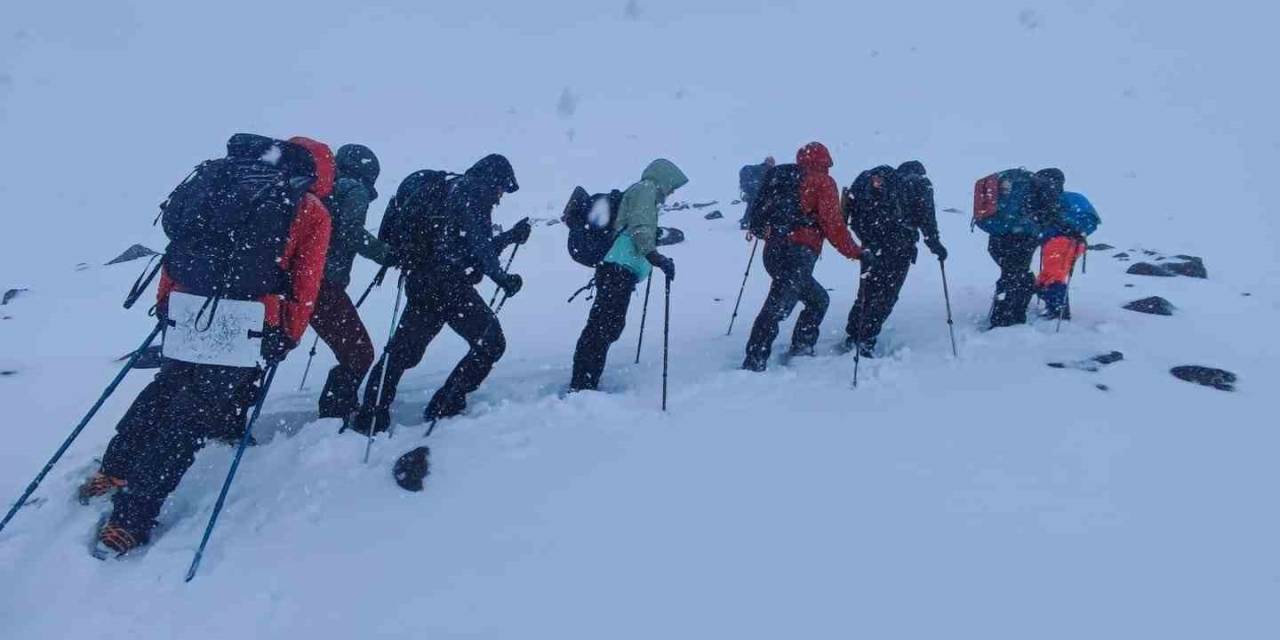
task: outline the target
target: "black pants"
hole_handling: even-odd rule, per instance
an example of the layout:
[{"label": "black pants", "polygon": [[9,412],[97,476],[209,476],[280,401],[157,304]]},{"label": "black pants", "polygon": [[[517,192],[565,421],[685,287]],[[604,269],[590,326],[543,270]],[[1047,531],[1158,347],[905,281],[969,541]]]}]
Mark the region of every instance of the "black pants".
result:
[{"label": "black pants", "polygon": [[1026,323],[1027,309],[1035,292],[1035,278],[1030,269],[1034,254],[1039,245],[1038,239],[1031,236],[1006,235],[990,237],[988,249],[989,253],[1001,270],[1001,274],[997,282],[990,320],[992,328]]},{"label": "black pants", "polygon": [[[406,285],[408,303],[389,344],[387,356],[370,371],[363,404],[367,407],[383,410],[391,406],[404,372],[420,363],[429,344],[446,324],[468,342],[470,349],[432,399],[432,405],[465,405],[465,397],[480,386],[506,350],[505,337],[496,316],[473,286],[467,283],[464,274],[411,274]],[[385,387],[379,396],[384,364],[386,368]]]},{"label": "black pants", "polygon": [[246,412],[259,392],[260,369],[193,364],[166,359],[154,379],[140,394],[120,422],[103,458],[102,473],[127,481],[126,489],[116,494],[111,522],[127,529],[143,541],[147,539],[166,498],[176,487],[208,437],[219,437],[229,431],[243,432]]},{"label": "black pants", "polygon": [[861,272],[855,302],[849,313],[846,329],[846,334],[864,349],[872,349],[884,325],[897,302],[909,270],[916,256],[916,249],[913,245],[878,248],[874,250],[874,262],[872,267],[865,262],[860,263]]},{"label": "black pants", "polygon": [[792,339],[792,352],[811,351],[817,341],[821,324],[829,304],[829,295],[813,275],[818,255],[806,247],[784,240],[766,242],[763,259],[766,270],[773,280],[766,300],[754,323],[747,347],[744,368],[754,370],[765,370],[781,322],[789,316],[798,302],[803,302],[804,308],[795,326]]},{"label": "black pants", "polygon": [[596,389],[605,366],[609,347],[620,338],[625,327],[629,304],[637,283],[635,275],[628,269],[619,265],[607,263],[597,268],[595,279],[596,295],[585,326],[579,338],[574,356],[572,377],[570,389],[574,391]]}]

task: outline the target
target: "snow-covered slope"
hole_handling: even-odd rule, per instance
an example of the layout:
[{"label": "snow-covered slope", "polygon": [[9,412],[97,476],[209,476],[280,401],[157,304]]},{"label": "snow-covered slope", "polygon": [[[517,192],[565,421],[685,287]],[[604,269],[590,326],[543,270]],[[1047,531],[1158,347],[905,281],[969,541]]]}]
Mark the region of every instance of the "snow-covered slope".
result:
[{"label": "snow-covered slope", "polygon": [[[396,489],[388,466],[420,437],[417,415],[465,347],[446,331],[405,383],[396,439],[377,441],[370,465],[359,464],[364,442],[311,418],[316,384],[299,393],[302,353],[285,364],[259,430],[266,443],[249,451],[197,580],[181,582],[232,453],[225,446],[206,449],[169,504],[160,536],[145,555],[99,564],[85,550],[104,505],[83,509],[70,496],[147,375],[133,373],[0,541],[0,638],[449,637],[1199,637],[1268,638],[1279,632],[1280,568],[1270,550],[1280,531],[1272,503],[1277,342],[1276,223],[1262,198],[1280,155],[1269,70],[1275,9],[1238,1],[1191,9],[1158,2],[1067,2],[1037,9],[1018,2],[879,4],[741,1],[560,3],[342,4],[11,3],[0,9],[0,203],[0,289],[30,288],[0,309],[1,394],[0,500],[17,495],[149,328],[144,314],[117,306],[141,263],[98,267],[135,241],[160,248],[153,207],[187,171],[237,129],[367,143],[382,156],[384,195],[413,168],[465,166],[490,150],[510,155],[522,185],[496,217],[556,216],[572,186],[625,186],[657,154],[676,160],[693,179],[679,198],[716,201],[728,220],[702,221],[701,209],[666,214],[689,238],[670,250],[681,270],[671,296],[672,410],[660,413],[661,295],[652,299],[642,364],[632,365],[641,299],[606,371],[605,393],[559,399],[587,304],[563,302],[590,275],[564,255],[562,228],[539,228],[515,265],[528,284],[502,311],[510,348],[465,418],[445,423],[432,438],[434,470],[422,495]],[[1104,251],[1073,284],[1074,323],[978,332],[997,272],[962,214],[941,214],[961,357],[950,357],[938,271],[928,259],[915,267],[886,333],[890,357],[863,362],[859,388],[851,389],[852,359],[831,353],[852,300],[856,268],[828,250],[817,275],[833,292],[819,356],[753,376],[737,371],[747,329],[768,284],[757,264],[734,337],[723,336],[749,249],[733,226],[737,167],[769,152],[783,158],[812,138],[831,146],[842,185],[867,166],[919,157],[930,167],[941,207],[968,209],[972,179],[999,167],[1056,165],[1103,210],[1098,242],[1205,257],[1209,280],[1136,278]],[[1242,378],[1235,394],[1189,385],[1166,373],[1183,363],[1227,367]],[[367,303],[366,323],[383,341],[395,292],[384,286]],[[1179,307],[1170,319],[1120,309],[1145,295],[1163,295]],[[1046,367],[1114,350],[1126,359],[1095,372]]]}]

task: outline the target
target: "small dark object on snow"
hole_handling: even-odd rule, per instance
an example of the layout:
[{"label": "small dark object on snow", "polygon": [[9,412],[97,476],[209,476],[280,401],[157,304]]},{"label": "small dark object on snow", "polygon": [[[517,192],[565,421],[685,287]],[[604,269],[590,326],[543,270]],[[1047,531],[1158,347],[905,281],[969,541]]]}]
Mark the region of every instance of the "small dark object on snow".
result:
[{"label": "small dark object on snow", "polygon": [[961,214],[966,213],[962,210],[954,207],[943,208],[943,213]]},{"label": "small dark object on snow", "polygon": [[1095,386],[1098,390],[1106,392],[1110,390],[1109,386],[1104,384],[1096,384]]},{"label": "small dark object on snow", "polygon": [[1121,252],[1113,255],[1112,257],[1116,259],[1124,261],[1129,259],[1130,255],[1126,252]]},{"label": "small dark object on snow", "polygon": [[560,224],[561,221],[558,219],[550,219],[545,222],[546,226],[554,226]]},{"label": "small dark object on snow", "polygon": [[1241,294],[1244,297],[1250,297],[1253,295],[1249,292],[1245,292]]},{"label": "small dark object on snow", "polygon": [[106,263],[107,266],[127,262],[138,259],[159,255],[156,251],[140,244],[134,244],[117,257]]},{"label": "small dark object on snow", "polygon": [[702,203],[694,203],[689,206],[695,209],[700,209],[709,207],[718,204],[718,201],[713,200],[708,202]]},{"label": "small dark object on snow", "polygon": [[1183,255],[1179,255],[1174,257],[1183,261],[1181,262],[1168,262],[1162,266],[1174,274],[1201,279],[1207,279],[1207,271],[1201,258],[1193,256]]},{"label": "small dark object on snow", "polygon": [[1126,288],[1133,288],[1136,286],[1135,285],[1131,283],[1128,283],[1124,284],[1125,289]]},{"label": "small dark object on snow", "polygon": [[404,454],[398,459],[393,468],[393,475],[397,484],[403,489],[413,492],[420,492],[424,489],[423,480],[429,473],[429,448],[425,446],[420,446]]},{"label": "small dark object on snow", "polygon": [[1161,277],[1173,277],[1176,275],[1163,265],[1158,265],[1145,262],[1140,262],[1133,265],[1127,269],[1126,273],[1133,275]]},{"label": "small dark object on snow", "polygon": [[87,263],[78,263],[74,268],[75,271],[80,272],[88,270],[91,266]]},{"label": "small dark object on snow", "polygon": [[[152,346],[145,349],[133,366],[133,369],[157,369],[161,366],[162,354],[162,346]],[[117,359],[116,362],[122,362],[127,360],[134,355],[135,352],[130,352]]]},{"label": "small dark object on snow", "polygon": [[721,298],[717,298],[719,297],[715,298],[714,297],[713,301],[717,302],[721,302],[724,300]]},{"label": "small dark object on snow", "polygon": [[1175,367],[1170,370],[1171,374],[1179,379],[1224,391],[1235,391],[1234,385],[1238,377],[1233,373],[1221,369],[1192,365]]},{"label": "small dark object on snow", "polygon": [[1116,247],[1105,243],[1099,243],[1092,245],[1088,245],[1088,249],[1092,251],[1107,251],[1112,250]]},{"label": "small dark object on snow", "polygon": [[1101,354],[1085,360],[1070,362],[1053,362],[1047,363],[1049,367],[1057,369],[1077,369],[1089,372],[1096,372],[1103,366],[1124,360],[1124,356],[1122,352],[1116,351],[1112,351],[1105,354]]},{"label": "small dark object on snow", "polygon": [[1148,314],[1164,316],[1172,316],[1175,307],[1167,300],[1158,296],[1153,296],[1133,301],[1123,306],[1122,308],[1133,311]]},{"label": "small dark object on snow", "polygon": [[656,246],[666,246],[680,243],[684,241],[685,237],[684,233],[679,229],[668,227],[659,227],[656,240]]},{"label": "small dark object on snow", "polygon": [[721,219],[724,217],[721,211],[715,210],[705,215],[703,219],[710,220],[714,220]]},{"label": "small dark object on snow", "polygon": [[11,301],[20,295],[29,291],[29,289],[23,288],[17,288],[13,289],[10,289],[5,292],[2,299],[0,299],[0,305],[6,305]]},{"label": "small dark object on snow", "polygon": [[1143,250],[1142,253],[1148,256],[1154,256],[1158,255],[1158,252],[1150,250]]},{"label": "small dark object on snow", "polygon": [[18,372],[15,370],[0,370],[0,376],[6,376],[4,377],[16,375]]},{"label": "small dark object on snow", "polygon": [[687,202],[682,201],[668,204],[662,206],[662,211],[667,212],[682,211],[691,208],[691,205]]}]

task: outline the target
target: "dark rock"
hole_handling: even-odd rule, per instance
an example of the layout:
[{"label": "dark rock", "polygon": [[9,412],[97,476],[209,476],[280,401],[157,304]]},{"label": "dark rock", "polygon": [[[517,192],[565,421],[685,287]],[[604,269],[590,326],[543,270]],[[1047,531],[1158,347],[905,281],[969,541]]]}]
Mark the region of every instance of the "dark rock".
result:
[{"label": "dark rock", "polygon": [[29,291],[29,289],[23,288],[17,288],[13,289],[10,289],[5,292],[0,300],[0,305],[6,305],[19,296]]},{"label": "dark rock", "polygon": [[1129,310],[1142,313],[1164,316],[1172,316],[1175,308],[1168,300],[1158,296],[1153,296],[1129,302],[1123,308]]},{"label": "dark rock", "polygon": [[1123,360],[1124,356],[1122,352],[1116,351],[1112,351],[1105,354],[1102,354],[1083,360],[1071,362],[1050,362],[1046,364],[1051,368],[1060,369],[1074,369],[1089,372],[1096,372],[1100,370],[1102,366],[1109,365]]},{"label": "dark rock", "polygon": [[1116,248],[1111,245],[1103,243],[1098,243],[1100,244],[1088,245],[1088,249],[1092,251],[1107,251],[1112,250]]},{"label": "dark rock", "polygon": [[78,263],[74,268],[75,271],[80,272],[88,270],[91,266],[87,263]]},{"label": "dark rock", "polygon": [[962,210],[954,207],[948,207],[941,210],[945,213],[960,214],[966,213]]},{"label": "dark rock", "polygon": [[1244,297],[1250,297],[1253,295],[1249,292],[1245,292],[1241,294]]},{"label": "dark rock", "polygon": [[1129,259],[1130,255],[1125,252],[1121,252],[1113,255],[1112,257],[1119,260],[1125,261]]},{"label": "dark rock", "polygon": [[1133,275],[1160,277],[1173,277],[1176,275],[1169,271],[1165,266],[1144,262],[1140,262],[1134,264],[1127,269],[1126,273]]},{"label": "dark rock", "polygon": [[1106,392],[1110,390],[1110,386],[1103,384],[1096,384],[1095,387],[1098,390]]},{"label": "dark rock", "polygon": [[723,215],[721,211],[715,210],[705,215],[704,219],[708,220],[712,220],[723,219]]},{"label": "dark rock", "polygon": [[0,376],[6,377],[16,375],[18,372],[15,370],[0,370]]},{"label": "dark rock", "polygon": [[1136,286],[1135,285],[1131,283],[1128,283],[1124,284],[1125,289],[1126,288],[1133,288]]},{"label": "dark rock", "polygon": [[679,229],[668,227],[659,227],[656,240],[656,246],[664,246],[676,244],[683,242],[685,238],[684,233]]},{"label": "dark rock", "polygon": [[677,202],[663,205],[661,209],[665,212],[683,211],[691,208],[691,205],[687,202],[680,201],[682,202]]},{"label": "dark rock", "polygon": [[123,263],[142,258],[160,255],[159,253],[145,246],[138,244],[134,244],[117,257],[106,263],[106,266]]},{"label": "dark rock", "polygon": [[709,207],[718,204],[718,201],[714,200],[709,202],[701,203],[692,203],[690,206],[695,209],[700,209]]},{"label": "dark rock", "polygon": [[1169,262],[1163,265],[1166,269],[1175,274],[1200,279],[1207,279],[1207,271],[1203,263],[1203,260],[1197,257],[1180,255],[1175,257],[1183,261],[1180,262]]},{"label": "dark rock", "polygon": [[1172,375],[1182,380],[1224,391],[1234,391],[1237,378],[1235,374],[1225,370],[1215,368],[1193,365],[1175,367],[1169,371]]},{"label": "dark rock", "polygon": [[1158,252],[1151,250],[1143,250],[1142,253],[1148,256],[1154,256],[1158,255]]}]

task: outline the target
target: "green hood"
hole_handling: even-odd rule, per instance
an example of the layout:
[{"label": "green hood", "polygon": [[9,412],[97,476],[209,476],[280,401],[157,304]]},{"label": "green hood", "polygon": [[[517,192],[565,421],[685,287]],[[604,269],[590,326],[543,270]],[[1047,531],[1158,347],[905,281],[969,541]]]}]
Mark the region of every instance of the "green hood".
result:
[{"label": "green hood", "polygon": [[650,163],[642,175],[642,180],[651,182],[657,187],[664,198],[688,182],[687,176],[671,161],[664,159],[657,159]]}]

